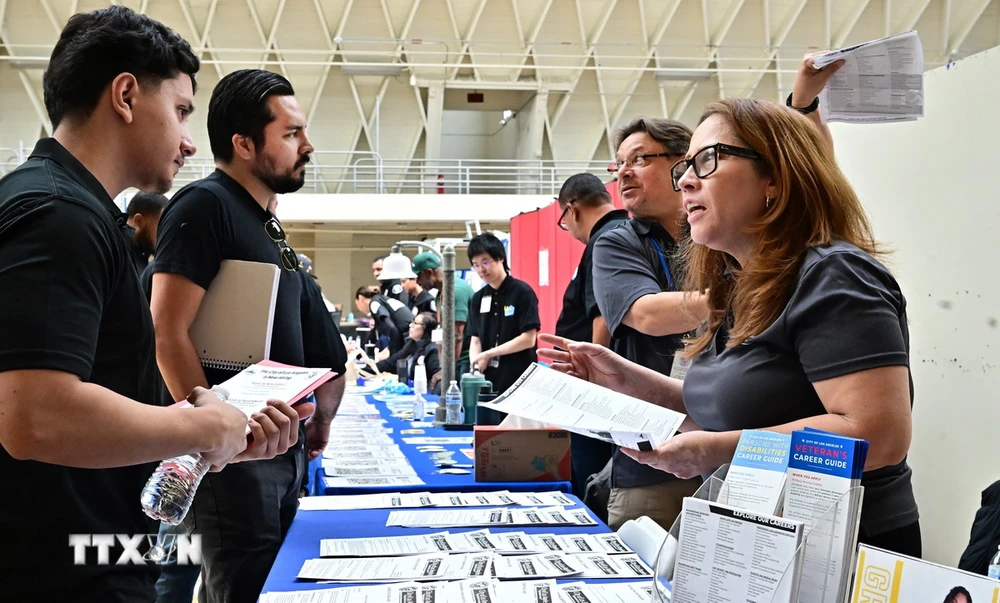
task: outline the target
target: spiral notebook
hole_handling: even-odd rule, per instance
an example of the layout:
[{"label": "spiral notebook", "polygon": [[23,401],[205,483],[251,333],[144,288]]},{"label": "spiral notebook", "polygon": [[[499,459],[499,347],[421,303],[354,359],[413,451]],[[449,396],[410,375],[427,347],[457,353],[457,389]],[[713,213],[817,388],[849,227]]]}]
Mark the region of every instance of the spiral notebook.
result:
[{"label": "spiral notebook", "polygon": [[272,331],[280,274],[280,268],[273,264],[224,259],[221,263],[219,271],[206,292],[189,333],[204,367],[237,371],[269,358]]}]

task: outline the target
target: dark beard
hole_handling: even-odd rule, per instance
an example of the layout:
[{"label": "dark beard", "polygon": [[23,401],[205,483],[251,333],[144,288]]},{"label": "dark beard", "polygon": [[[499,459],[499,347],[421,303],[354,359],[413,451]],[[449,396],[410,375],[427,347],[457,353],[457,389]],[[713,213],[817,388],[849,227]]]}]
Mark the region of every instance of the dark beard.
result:
[{"label": "dark beard", "polygon": [[268,158],[262,157],[254,167],[253,174],[256,177],[273,192],[277,194],[286,194],[296,192],[304,185],[305,179],[305,172],[304,169],[301,176],[295,176],[294,174],[297,169],[308,162],[308,158],[298,162],[293,169],[284,174],[276,174],[274,168]]}]

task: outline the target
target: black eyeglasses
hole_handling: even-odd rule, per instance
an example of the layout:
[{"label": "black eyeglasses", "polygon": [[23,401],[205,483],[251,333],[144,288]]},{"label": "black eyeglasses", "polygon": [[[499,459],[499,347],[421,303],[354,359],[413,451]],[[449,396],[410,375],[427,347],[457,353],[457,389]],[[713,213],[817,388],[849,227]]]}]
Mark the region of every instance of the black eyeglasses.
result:
[{"label": "black eyeglasses", "polygon": [[265,231],[278,248],[281,262],[283,267],[288,271],[293,272],[297,271],[299,267],[299,263],[297,253],[287,244],[285,232],[277,219],[273,217],[263,224]]},{"label": "black eyeglasses", "polygon": [[607,169],[610,175],[617,177],[618,172],[624,167],[641,168],[649,164],[649,160],[653,158],[664,157],[670,157],[671,153],[648,153],[646,154],[640,154],[623,161],[616,161],[610,164]]},{"label": "black eyeglasses", "polygon": [[690,159],[682,159],[673,165],[670,171],[674,191],[680,191],[679,181],[689,168],[693,167],[695,175],[700,179],[706,178],[718,169],[718,155],[724,154],[757,160],[763,160],[762,156],[754,150],[721,143],[717,143],[698,150]]},{"label": "black eyeglasses", "polygon": [[[557,222],[557,226],[561,229],[565,231],[569,230],[568,226],[565,222],[565,217],[569,209],[571,204],[575,202],[575,200],[571,200],[566,202],[566,206],[562,212]],[[553,197],[558,203],[559,197]]]}]

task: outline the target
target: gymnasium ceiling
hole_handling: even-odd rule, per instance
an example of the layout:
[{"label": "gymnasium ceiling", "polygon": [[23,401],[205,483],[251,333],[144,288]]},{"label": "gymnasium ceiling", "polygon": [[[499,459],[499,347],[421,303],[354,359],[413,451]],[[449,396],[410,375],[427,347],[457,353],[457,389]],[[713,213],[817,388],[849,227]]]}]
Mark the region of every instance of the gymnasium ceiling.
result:
[{"label": "gymnasium ceiling", "polygon": [[[545,91],[543,159],[605,161],[611,153],[607,134],[634,114],[668,115],[692,123],[705,103],[716,98],[745,95],[783,100],[803,53],[850,44],[912,29],[920,31],[928,70],[998,44],[1000,36],[1000,0],[120,0],[166,23],[190,41],[205,62],[200,76],[199,103],[204,110],[215,81],[237,68],[262,67],[284,73],[293,83],[310,120],[310,132],[317,149],[336,152],[323,160],[340,166],[377,147],[383,158],[405,161],[424,156],[428,87],[444,87],[444,110],[516,111],[540,91]],[[40,104],[43,62],[32,58],[47,56],[67,18],[76,11],[88,11],[108,4],[99,0],[0,0],[0,147],[29,146],[50,127]],[[208,145],[203,133],[206,110],[197,112],[192,128],[205,156]],[[469,92],[483,93],[483,103],[469,103]]]}]

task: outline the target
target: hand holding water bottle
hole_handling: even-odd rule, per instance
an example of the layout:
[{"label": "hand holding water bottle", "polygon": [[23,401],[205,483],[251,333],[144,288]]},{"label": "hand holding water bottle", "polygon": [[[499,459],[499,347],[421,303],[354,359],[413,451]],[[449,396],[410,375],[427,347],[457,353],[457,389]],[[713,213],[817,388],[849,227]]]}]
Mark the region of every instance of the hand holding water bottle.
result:
[{"label": "hand holding water bottle", "polygon": [[197,408],[207,414],[209,422],[214,420],[218,426],[213,432],[219,437],[216,443],[211,449],[201,451],[201,456],[212,465],[211,471],[216,472],[221,470],[236,457],[247,449],[248,443],[246,435],[247,419],[246,415],[237,408],[226,403],[214,391],[200,387],[196,387],[188,397],[188,401]]}]

